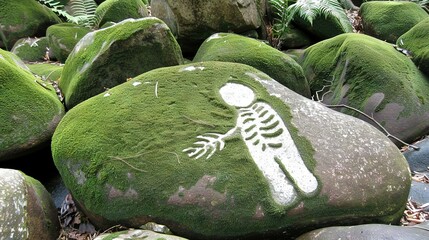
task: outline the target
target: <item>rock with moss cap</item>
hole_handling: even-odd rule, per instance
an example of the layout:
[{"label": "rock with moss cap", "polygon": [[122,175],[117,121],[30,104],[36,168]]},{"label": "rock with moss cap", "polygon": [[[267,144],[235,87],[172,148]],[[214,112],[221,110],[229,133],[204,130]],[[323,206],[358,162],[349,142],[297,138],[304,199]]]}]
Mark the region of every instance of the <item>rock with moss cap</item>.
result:
[{"label": "rock with moss cap", "polygon": [[126,20],[107,28],[91,32],[79,41],[68,58],[63,69],[61,79],[59,85],[65,97],[66,108],[71,108],[81,102],[91,97],[117,85],[124,82],[128,79],[150,70],[161,67],[183,64],[183,59],[180,48],[170,30],[166,24],[157,18],[150,17],[136,20],[132,19]]},{"label": "rock with moss cap", "polygon": [[258,40],[231,33],[216,33],[205,40],[197,52],[193,60],[194,62],[211,61],[216,61],[233,62],[246,64],[256,68],[264,72],[274,79],[290,89],[306,97],[310,97],[310,91],[309,86],[302,69],[300,65],[288,55]]},{"label": "rock with moss cap", "polygon": [[415,25],[424,19],[429,17],[429,14],[422,9],[419,5],[413,2],[401,1],[373,1],[369,2],[366,2],[362,4],[359,10],[359,14],[362,20],[363,33],[370,35],[384,41],[395,43],[400,36],[409,30]]},{"label": "rock with moss cap", "polygon": [[[11,52],[18,56],[20,59],[27,62],[44,61],[46,60],[47,49],[48,47],[48,42],[46,37],[42,37],[40,38],[27,38],[19,39],[14,45],[11,50]],[[51,58],[51,56],[48,57]]]},{"label": "rock with moss cap", "polygon": [[33,239],[50,240],[57,239],[60,231],[60,226],[55,206],[50,194],[39,181],[17,170],[0,168],[0,220],[0,231],[2,239],[16,239],[29,240]]},{"label": "rock with moss cap", "polygon": [[290,90],[260,71],[248,65],[226,62],[209,61],[152,70],[91,98],[68,111],[55,132],[52,143],[53,158],[63,180],[79,207],[92,222],[102,229],[118,224],[134,228],[151,221],[168,226],[177,235],[192,239],[210,239],[256,237],[300,233],[328,224],[367,222],[394,223],[402,217],[410,186],[410,174],[406,160],[396,146],[385,136],[368,123],[327,108]]},{"label": "rock with moss cap", "polygon": [[398,47],[407,51],[411,58],[418,68],[428,76],[429,76],[429,18],[426,18],[420,22],[408,31],[399,37],[397,43]]},{"label": "rock with moss cap", "polygon": [[202,42],[214,33],[223,32],[229,32],[242,33],[259,29],[264,23],[262,18],[265,14],[265,5],[261,4],[263,0],[243,0],[237,1],[221,0],[216,1],[204,0],[200,1],[188,0],[151,0],[151,9],[152,15],[161,19],[167,23],[167,24],[177,36],[178,41],[185,55],[194,55]]},{"label": "rock with moss cap", "polygon": [[132,18],[136,19],[145,17],[149,16],[147,8],[145,4],[142,0],[106,0],[98,6],[95,12],[96,17],[100,19],[100,26],[108,22],[119,22],[128,18]]},{"label": "rock with moss cap", "polygon": [[[429,130],[429,85],[428,78],[419,71],[410,58],[398,51],[390,44],[367,35],[351,33],[353,34],[345,34],[317,43],[306,49],[302,61],[302,65],[313,94],[320,90],[325,90],[319,92],[319,100],[323,97],[323,103],[331,105],[343,104],[357,109],[371,116],[391,134],[406,142],[412,142],[417,138],[424,136]],[[337,108],[337,110],[360,118],[376,126],[376,123],[362,114],[344,107]],[[399,147],[404,144],[392,139]]]},{"label": "rock with moss cap", "polygon": [[90,32],[90,29],[73,23],[61,23],[55,24],[50,26],[46,31],[46,37],[48,38],[49,46],[53,56],[60,62],[64,63],[76,44],[80,41],[80,39]]},{"label": "rock with moss cap", "polygon": [[0,161],[11,159],[30,152],[48,144],[57,125],[64,114],[64,107],[57,97],[55,90],[49,83],[37,78],[30,72],[25,64],[14,54],[0,50],[0,68],[1,72],[0,81],[0,92],[2,97],[0,99],[0,122],[3,122],[0,126]]},{"label": "rock with moss cap", "polygon": [[17,40],[27,37],[40,37],[45,36],[45,32],[48,27],[53,24],[60,23],[61,21],[53,11],[34,0],[0,0],[0,48],[7,49],[11,49]]}]

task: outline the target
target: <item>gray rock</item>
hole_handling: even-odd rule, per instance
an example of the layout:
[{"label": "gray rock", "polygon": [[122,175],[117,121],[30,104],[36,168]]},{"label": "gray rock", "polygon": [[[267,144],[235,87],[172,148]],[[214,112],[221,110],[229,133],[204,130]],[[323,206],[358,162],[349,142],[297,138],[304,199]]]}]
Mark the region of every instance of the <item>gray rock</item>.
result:
[{"label": "gray rock", "polygon": [[195,53],[201,43],[210,36],[215,33],[222,32],[229,32],[242,33],[260,28],[264,24],[262,18],[265,14],[265,8],[264,1],[256,0],[238,0],[234,1],[224,0],[216,1],[204,0],[200,1],[186,0],[154,0],[150,2],[152,15],[163,20],[177,36],[178,41],[182,49],[185,54]]},{"label": "gray rock", "polygon": [[422,182],[412,181],[409,197],[410,200],[420,204],[422,205],[428,203],[429,203],[429,184]]},{"label": "gray rock", "polygon": [[1,239],[16,239],[29,240],[33,239],[50,240],[55,240],[59,235],[60,227],[55,206],[49,193],[40,182],[33,178],[28,176],[17,170],[0,168],[0,227]]},{"label": "gray rock", "polygon": [[376,224],[365,224],[367,225],[352,226],[348,227],[344,226],[338,227],[329,227],[312,231],[301,236],[296,239],[299,240],[330,240],[334,239],[351,240],[395,240],[399,239],[404,240],[408,240],[429,239],[429,230],[425,227],[421,227],[418,225],[411,227],[394,226],[390,225]]},{"label": "gray rock", "polygon": [[414,144],[412,144],[420,149],[418,149],[408,148],[407,150],[403,152],[403,153],[409,164],[411,172],[429,172],[429,138],[426,138]]},{"label": "gray rock", "polygon": [[203,62],[152,70],[91,98],[67,112],[53,136],[52,147],[54,161],[70,193],[92,222],[103,229],[119,223],[125,226],[136,227],[151,221],[168,226],[177,235],[192,239],[237,238],[297,234],[326,225],[355,224],[366,222],[395,223],[401,219],[410,188],[410,174],[406,160],[396,146],[384,135],[366,122],[329,109],[290,90],[260,71],[247,65],[227,62]]}]

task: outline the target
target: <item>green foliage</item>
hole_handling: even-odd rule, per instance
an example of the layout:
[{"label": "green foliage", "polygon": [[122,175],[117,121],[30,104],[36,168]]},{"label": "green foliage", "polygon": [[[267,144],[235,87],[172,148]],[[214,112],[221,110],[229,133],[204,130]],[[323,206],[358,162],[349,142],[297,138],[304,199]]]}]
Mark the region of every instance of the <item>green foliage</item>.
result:
[{"label": "green foliage", "polygon": [[326,18],[331,17],[336,20],[343,29],[347,30],[350,24],[347,16],[339,1],[337,0],[311,0],[313,1],[303,0],[292,1],[284,0],[268,0],[273,10],[274,14],[274,24],[273,28],[274,32],[274,37],[281,38],[285,34],[288,27],[292,20],[297,16],[298,16],[312,25],[315,18],[319,16],[323,16]]},{"label": "green foliage", "polygon": [[72,15],[77,19],[77,23],[83,26],[92,28],[97,27],[96,23],[97,21],[95,17],[95,11],[97,7],[97,5],[94,0],[75,0],[71,1],[71,7]]},{"label": "green foliage", "polygon": [[64,6],[57,0],[38,0],[38,2],[39,2],[50,8],[53,12],[57,14],[58,16],[63,17],[68,21],[72,22],[76,22],[75,17],[71,15],[64,10]]},{"label": "green foliage", "polygon": [[97,5],[94,0],[74,0],[70,1],[71,14],[70,14],[64,10],[64,6],[57,0],[36,0],[48,7],[54,12],[60,16],[65,18],[68,22],[72,22],[77,24],[83,26],[91,28],[98,28],[98,24],[100,19],[95,16],[95,12]]}]

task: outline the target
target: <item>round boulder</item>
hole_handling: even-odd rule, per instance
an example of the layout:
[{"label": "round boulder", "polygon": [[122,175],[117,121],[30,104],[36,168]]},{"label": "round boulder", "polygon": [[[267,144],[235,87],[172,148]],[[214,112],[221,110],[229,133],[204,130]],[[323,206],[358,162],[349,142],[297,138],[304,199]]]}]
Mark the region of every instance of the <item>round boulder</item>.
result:
[{"label": "round boulder", "polygon": [[[305,50],[304,54],[300,61],[315,99],[332,106],[337,110],[360,118],[378,127],[375,120],[392,135],[406,142],[411,142],[429,133],[429,80],[415,65],[410,58],[396,49],[393,45],[364,34],[351,33],[341,35],[315,44]],[[404,144],[391,138],[399,146],[403,146]]]},{"label": "round boulder", "polygon": [[416,3],[408,1],[371,1],[369,2],[365,2],[360,6],[359,15],[362,19],[363,33],[367,34],[384,41],[395,43],[399,37],[425,18],[429,17],[429,14]]},{"label": "round boulder", "polygon": [[212,62],[208,61],[152,70],[91,98],[68,111],[55,132],[52,142],[52,151],[55,164],[75,201],[92,223],[103,229],[118,224],[135,228],[150,221],[165,225],[175,234],[192,239],[204,239],[284,236],[303,233],[328,224],[372,222],[391,223],[399,221],[405,207],[410,187],[410,174],[406,160],[396,146],[380,132],[365,122],[327,108],[290,90],[260,71],[248,65],[226,62]]},{"label": "round boulder", "polygon": [[40,37],[45,36],[46,29],[51,25],[61,22],[61,19],[53,12],[48,8],[37,1],[31,0],[0,0],[0,48],[11,49],[17,40],[28,37]]},{"label": "round boulder", "polygon": [[91,31],[89,28],[83,27],[73,23],[60,23],[58,24],[54,24],[47,28],[46,32],[46,36],[48,39],[49,47],[52,54],[58,61],[64,63],[76,44],[78,43],[81,38]]},{"label": "round boulder", "polygon": [[109,27],[88,33],[78,42],[68,58],[63,69],[59,85],[64,94],[66,107],[69,109],[81,102],[91,97],[117,85],[124,82],[128,79],[150,70],[161,67],[176,65],[183,63],[183,59],[180,47],[166,24],[157,18],[150,17],[139,19],[128,19]]},{"label": "round boulder", "polygon": [[37,78],[30,72],[25,64],[15,55],[6,51],[0,50],[0,93],[2,97],[0,99],[0,122],[2,123],[0,129],[0,161],[11,159],[21,156],[48,144],[57,125],[65,112],[64,107],[58,98],[55,89],[46,81]]},{"label": "round boulder", "polygon": [[58,239],[60,231],[60,226],[57,214],[57,210],[49,193],[39,181],[17,170],[0,168],[0,231],[2,239],[16,239],[29,240],[33,239],[50,240]]},{"label": "round boulder", "polygon": [[403,50],[407,51],[407,52],[413,61],[419,69],[429,77],[429,45],[428,41],[429,37],[429,18],[426,18],[420,22],[413,27],[408,31],[399,37],[397,41],[397,46]]},{"label": "round boulder", "polygon": [[290,89],[306,97],[310,97],[310,89],[307,81],[305,77],[301,66],[288,55],[268,45],[261,41],[252,38],[230,33],[216,33],[204,41],[193,60],[194,62],[211,61],[235,62],[249,65],[267,74],[271,77]]}]

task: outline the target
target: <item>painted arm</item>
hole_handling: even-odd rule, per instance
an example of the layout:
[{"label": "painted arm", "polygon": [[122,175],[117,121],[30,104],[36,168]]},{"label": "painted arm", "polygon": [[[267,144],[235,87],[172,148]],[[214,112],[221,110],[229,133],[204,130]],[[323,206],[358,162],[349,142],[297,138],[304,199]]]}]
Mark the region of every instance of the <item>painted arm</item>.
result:
[{"label": "painted arm", "polygon": [[189,157],[195,157],[196,160],[208,153],[206,159],[209,159],[216,151],[219,147],[219,151],[223,150],[225,146],[225,140],[235,135],[240,132],[239,128],[235,127],[224,134],[212,133],[208,133],[195,137],[200,140],[193,144],[198,146],[192,147],[187,148],[181,151],[187,153]]}]

